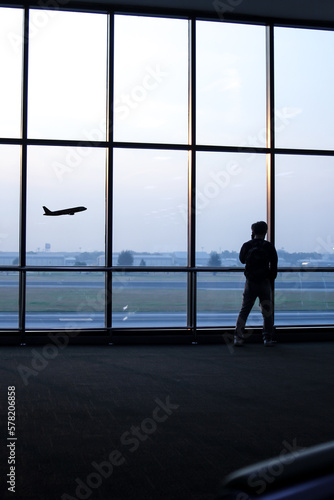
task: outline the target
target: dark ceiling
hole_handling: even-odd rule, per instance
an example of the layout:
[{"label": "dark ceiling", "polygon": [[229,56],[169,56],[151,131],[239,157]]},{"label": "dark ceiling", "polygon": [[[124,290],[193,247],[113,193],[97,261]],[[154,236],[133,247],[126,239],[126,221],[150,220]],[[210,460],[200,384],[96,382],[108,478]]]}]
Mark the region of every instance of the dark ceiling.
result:
[{"label": "dark ceiling", "polygon": [[183,11],[194,10],[198,12],[211,13],[226,18],[243,16],[261,18],[287,19],[299,21],[334,23],[334,0],[70,0],[72,4],[77,1],[82,4],[91,3],[105,4],[138,8],[169,9],[177,11]]}]

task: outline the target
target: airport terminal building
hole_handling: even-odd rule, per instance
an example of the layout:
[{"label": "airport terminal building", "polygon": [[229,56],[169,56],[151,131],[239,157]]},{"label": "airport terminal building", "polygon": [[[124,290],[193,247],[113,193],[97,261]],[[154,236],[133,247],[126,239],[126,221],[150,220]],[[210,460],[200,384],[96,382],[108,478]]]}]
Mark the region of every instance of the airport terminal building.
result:
[{"label": "airport terminal building", "polygon": [[[312,334],[329,336],[334,324],[334,235],[331,220],[334,146],[332,133],[334,68],[331,59],[334,40],[332,23],[310,9],[300,18],[297,7],[292,16],[272,15],[265,4],[248,11],[248,2],[216,2],[181,5],[177,2],[150,2],[136,7],[125,2],[71,2],[28,2],[0,6],[1,59],[4,70],[1,86],[2,106],[0,121],[0,197],[3,216],[0,225],[0,317],[11,317],[11,322],[0,321],[1,338],[15,342],[32,337],[42,338],[56,327],[47,312],[79,318],[73,325],[78,339],[90,337],[104,341],[130,335],[176,335],[196,342],[232,329],[241,303],[244,277],[238,255],[241,245],[250,238],[250,225],[259,219],[268,221],[268,239],[275,244],[280,259],[275,291],[276,330],[284,336]],[[124,310],[147,322],[118,321]],[[262,324],[257,308],[249,324],[256,332]],[[28,318],[40,314],[44,317],[42,328]],[[58,216],[46,218],[45,206]],[[80,207],[86,210],[72,213],[69,207]],[[95,313],[99,316],[96,328],[91,320]]]}]

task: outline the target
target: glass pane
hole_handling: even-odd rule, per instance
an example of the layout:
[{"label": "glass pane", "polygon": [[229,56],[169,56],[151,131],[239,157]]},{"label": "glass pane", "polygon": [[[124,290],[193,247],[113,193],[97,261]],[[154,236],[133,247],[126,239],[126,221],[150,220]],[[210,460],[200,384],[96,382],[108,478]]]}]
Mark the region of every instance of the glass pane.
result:
[{"label": "glass pane", "polygon": [[177,19],[150,17],[122,16],[115,16],[115,75],[114,98],[114,138],[118,141],[175,143],[187,143],[188,137],[187,127],[188,123],[188,21]]},{"label": "glass pane", "polygon": [[[114,207],[113,229],[114,235],[114,252],[130,251],[139,253],[156,254],[168,254],[170,259],[175,252],[187,252],[187,170],[187,152],[181,151],[131,150],[114,150],[114,191],[113,195]],[[147,255],[152,265],[151,255]]]},{"label": "glass pane", "polygon": [[197,33],[197,43],[196,47],[197,55],[196,77],[197,107],[197,142],[201,144],[215,145],[252,146],[266,146],[266,64],[265,27],[230,23],[198,21],[196,25]]},{"label": "glass pane", "polygon": [[19,236],[19,217],[20,195],[20,146],[0,145],[0,209],[2,216],[0,219],[0,262],[4,265],[18,265]]},{"label": "glass pane", "polygon": [[23,9],[0,8],[0,65],[1,69],[0,88],[0,137],[17,138],[21,136],[21,106],[22,72],[22,64],[23,18]]},{"label": "glass pane", "polygon": [[18,273],[12,272],[0,272],[0,329],[11,329],[18,328],[18,321],[19,299],[19,278]]},{"label": "glass pane", "polygon": [[[27,265],[104,265],[105,245],[105,187],[106,153],[105,149],[94,148],[38,147],[33,146],[28,148],[28,171],[27,220]],[[68,214],[45,215],[43,207],[53,212],[80,207],[87,208],[83,211],[68,210]]]},{"label": "glass pane", "polygon": [[334,179],[334,158],[330,157],[298,156],[280,156],[276,157],[276,245],[279,257],[279,265],[285,267],[298,266],[316,266],[321,267],[334,266],[334,231],[331,218],[334,208],[334,203],[332,186]]},{"label": "glass pane", "polygon": [[107,70],[107,15],[86,13],[51,11],[43,10],[30,10],[29,78],[29,97],[28,134],[30,138],[72,139],[85,140],[106,140],[106,92]]},{"label": "glass pane", "polygon": [[275,92],[276,114],[276,146],[285,148],[334,149],[334,139],[332,131],[332,123],[334,111],[333,89],[334,85],[334,64],[332,56],[334,49],[334,31],[282,28],[275,28]]},{"label": "glass pane", "polygon": [[[240,310],[245,282],[245,278],[242,272],[235,273],[231,272],[222,273],[218,273],[199,272],[197,282],[197,325],[200,327],[234,327]],[[257,300],[247,321],[247,326],[262,326],[263,320]]]},{"label": "glass pane", "polygon": [[144,328],[155,327],[185,327],[187,323],[186,307],[187,309],[187,284],[186,273],[121,273],[115,272],[113,275],[113,281],[112,304],[113,309],[112,324],[113,328],[125,328],[140,327]]},{"label": "glass pane", "polygon": [[279,326],[294,325],[334,325],[334,274],[329,272],[300,272],[296,273],[290,272],[288,273],[279,273],[275,283],[275,324]]},{"label": "glass pane", "polygon": [[259,220],[266,220],[266,160],[265,155],[249,154],[217,153],[197,153],[197,176],[196,180],[197,196],[196,203],[197,225],[196,233],[197,247],[196,257],[197,265],[212,265],[212,254],[218,259],[218,266],[230,267],[240,265],[238,258],[240,249],[243,243],[251,238],[251,224]]},{"label": "glass pane", "polygon": [[91,328],[102,328],[106,325],[104,319],[105,303],[105,278],[104,273],[68,273],[48,272],[42,273],[28,272],[26,290],[26,327],[42,329],[63,329],[67,330]]}]

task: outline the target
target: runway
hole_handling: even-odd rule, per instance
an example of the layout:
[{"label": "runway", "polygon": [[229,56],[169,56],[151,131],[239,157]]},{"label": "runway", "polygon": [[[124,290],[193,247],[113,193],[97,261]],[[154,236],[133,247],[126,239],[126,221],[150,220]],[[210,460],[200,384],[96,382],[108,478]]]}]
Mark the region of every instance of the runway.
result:
[{"label": "runway", "polygon": [[[36,313],[26,313],[26,329],[62,329],[66,330],[81,329],[94,329],[105,328],[104,313],[51,312],[47,313]],[[159,312],[153,313],[127,310],[129,311],[113,313],[112,318],[112,327],[119,329],[134,328],[162,328],[187,327],[186,313]],[[276,311],[275,316],[275,326],[331,325],[334,323],[334,311]],[[199,312],[197,316],[197,327],[234,327],[238,312],[218,312]],[[18,329],[18,313],[4,313],[0,314],[0,329]],[[248,326],[260,326],[263,318],[259,312],[252,312],[248,321]]]}]

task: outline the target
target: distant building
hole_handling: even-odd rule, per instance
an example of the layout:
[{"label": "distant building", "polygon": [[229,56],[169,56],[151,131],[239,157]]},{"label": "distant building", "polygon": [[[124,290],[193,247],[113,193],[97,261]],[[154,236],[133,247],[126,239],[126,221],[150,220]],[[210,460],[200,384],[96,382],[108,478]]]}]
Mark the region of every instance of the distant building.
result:
[{"label": "distant building", "polygon": [[0,252],[0,265],[2,266],[6,266],[17,265],[18,263],[18,256],[19,256],[18,252]]},{"label": "distant building", "polygon": [[[138,253],[133,253],[133,266],[144,266],[142,265],[151,266],[171,266],[175,265],[173,262],[173,254],[169,253],[154,254]],[[113,266],[118,266],[118,258],[121,252],[115,252],[112,256],[112,261]]]}]

